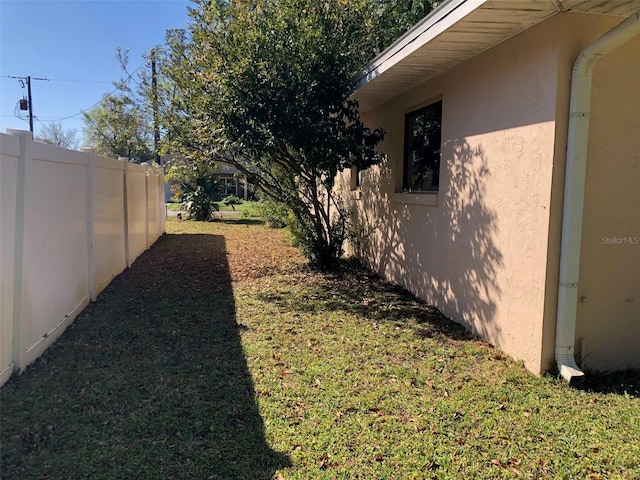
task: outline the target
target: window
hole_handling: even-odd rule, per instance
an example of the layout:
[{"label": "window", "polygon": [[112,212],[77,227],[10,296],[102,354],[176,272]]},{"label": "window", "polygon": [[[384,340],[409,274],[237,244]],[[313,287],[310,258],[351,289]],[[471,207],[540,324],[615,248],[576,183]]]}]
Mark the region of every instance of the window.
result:
[{"label": "window", "polygon": [[362,170],[356,166],[354,164],[351,168],[351,173],[350,187],[351,191],[359,189],[361,186],[361,182]]},{"label": "window", "polygon": [[221,189],[222,195],[226,196],[233,195],[237,195],[236,186],[236,182],[235,178],[231,177],[223,177],[219,180],[221,180]]},{"label": "window", "polygon": [[441,150],[441,135],[442,101],[438,101],[420,109],[407,114],[405,118],[405,143],[404,166],[403,191],[408,192],[437,192],[439,184],[439,174]]}]

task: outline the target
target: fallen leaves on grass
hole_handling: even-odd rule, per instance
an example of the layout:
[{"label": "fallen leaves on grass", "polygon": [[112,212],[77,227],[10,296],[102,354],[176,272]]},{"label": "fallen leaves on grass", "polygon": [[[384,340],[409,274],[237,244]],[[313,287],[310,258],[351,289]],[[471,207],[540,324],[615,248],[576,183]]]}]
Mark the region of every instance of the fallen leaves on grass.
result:
[{"label": "fallen leaves on grass", "polygon": [[322,275],[308,270],[299,252],[287,243],[285,232],[239,223],[168,222],[168,234],[109,286],[49,351],[20,378],[11,380],[2,390],[2,478],[129,478],[134,471],[137,478],[227,479],[392,478],[596,478],[629,479],[640,477],[638,378],[632,372],[588,392],[577,391],[548,378],[536,378],[501,353],[440,314],[438,310],[348,261],[340,271]]}]

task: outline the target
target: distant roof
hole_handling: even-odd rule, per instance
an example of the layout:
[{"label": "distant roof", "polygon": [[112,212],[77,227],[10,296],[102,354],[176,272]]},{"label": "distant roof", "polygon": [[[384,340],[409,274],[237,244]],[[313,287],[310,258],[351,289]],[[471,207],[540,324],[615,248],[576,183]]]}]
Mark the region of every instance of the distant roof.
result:
[{"label": "distant roof", "polygon": [[366,111],[387,100],[419,84],[444,72],[464,61],[470,59],[554,15],[565,11],[603,14],[625,18],[640,10],[640,0],[447,0],[407,32],[365,67],[357,79],[354,97],[359,100],[361,111]]},{"label": "distant roof", "polygon": [[221,163],[220,163],[218,169],[216,173],[221,174],[231,175],[232,174],[238,174],[241,172],[235,167],[227,164]]}]

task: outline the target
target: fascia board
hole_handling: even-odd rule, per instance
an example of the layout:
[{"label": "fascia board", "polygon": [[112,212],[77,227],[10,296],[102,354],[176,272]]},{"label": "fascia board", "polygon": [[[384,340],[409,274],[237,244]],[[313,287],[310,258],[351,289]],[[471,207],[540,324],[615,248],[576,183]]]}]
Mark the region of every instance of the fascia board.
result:
[{"label": "fascia board", "polygon": [[354,89],[356,91],[435,38],[485,3],[488,0],[449,0],[441,5],[408,31],[367,65],[356,78]]}]

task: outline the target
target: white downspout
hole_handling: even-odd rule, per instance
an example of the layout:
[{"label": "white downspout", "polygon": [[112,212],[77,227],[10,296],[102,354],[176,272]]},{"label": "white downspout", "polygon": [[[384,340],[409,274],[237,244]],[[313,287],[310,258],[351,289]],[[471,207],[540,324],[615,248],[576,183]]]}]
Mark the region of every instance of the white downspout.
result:
[{"label": "white downspout", "polygon": [[576,319],[578,299],[578,288],[583,211],[589,129],[592,77],[593,68],[599,59],[640,32],[640,10],[586,48],[578,57],[573,68],[570,104],[562,228],[556,333],[555,357],[561,376],[572,384],[580,384],[584,379],[584,374],[577,365],[574,359]]}]

